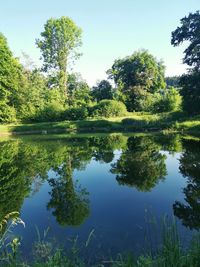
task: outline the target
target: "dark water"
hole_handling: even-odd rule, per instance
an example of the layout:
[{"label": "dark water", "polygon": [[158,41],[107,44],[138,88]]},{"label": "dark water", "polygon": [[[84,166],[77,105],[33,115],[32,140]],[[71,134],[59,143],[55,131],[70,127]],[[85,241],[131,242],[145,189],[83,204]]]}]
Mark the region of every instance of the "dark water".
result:
[{"label": "dark water", "polygon": [[[88,255],[98,257],[113,255],[123,251],[143,251],[145,244],[145,237],[150,236],[147,224],[156,216],[159,225],[159,219],[165,215],[171,216],[175,215],[181,235],[185,239],[190,236],[191,230],[198,230],[200,226],[200,142],[194,139],[184,138],[177,135],[170,136],[162,135],[133,135],[111,134],[113,135],[83,136],[48,136],[22,137],[14,139],[0,140],[0,220],[11,211],[20,211],[21,217],[26,224],[24,229],[21,225],[14,229],[14,234],[22,235],[22,246],[23,252],[28,258],[33,242],[38,239],[36,228],[39,230],[42,239],[45,229],[50,228],[46,239],[65,246],[70,246],[70,239],[77,237],[77,244],[86,248]],[[92,230],[92,237],[87,248],[85,244]],[[153,243],[159,236],[159,230],[157,234],[153,233]]]}]

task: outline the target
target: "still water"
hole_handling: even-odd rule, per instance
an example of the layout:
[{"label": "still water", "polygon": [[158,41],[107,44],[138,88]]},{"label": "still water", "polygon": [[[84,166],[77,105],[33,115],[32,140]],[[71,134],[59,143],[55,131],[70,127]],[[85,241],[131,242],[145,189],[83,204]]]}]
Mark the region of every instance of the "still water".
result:
[{"label": "still water", "polygon": [[[33,244],[38,238],[38,231],[42,240],[44,231],[48,229],[47,239],[60,245],[70,246],[71,240],[76,238],[79,246],[87,247],[85,255],[94,255],[98,258],[103,256],[115,255],[120,252],[137,251],[142,251],[145,245],[146,236],[149,235],[148,224],[155,216],[159,227],[160,219],[164,216],[175,216],[178,226],[183,238],[187,239],[190,235],[192,230],[198,230],[200,226],[200,143],[196,138],[181,137],[177,135],[133,135],[114,134],[110,135],[71,135],[21,137],[9,139],[0,139],[0,220],[11,211],[20,211],[20,216],[26,224],[25,228],[19,226],[14,229],[14,234],[22,236],[22,251],[28,258]],[[153,234],[153,239],[159,238],[158,232]],[[89,234],[91,238],[88,246],[86,245]]]}]

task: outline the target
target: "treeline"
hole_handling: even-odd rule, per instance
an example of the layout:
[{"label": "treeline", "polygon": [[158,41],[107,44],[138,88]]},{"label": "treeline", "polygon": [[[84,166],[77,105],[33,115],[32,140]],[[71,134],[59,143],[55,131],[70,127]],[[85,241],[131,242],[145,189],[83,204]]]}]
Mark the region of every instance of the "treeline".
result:
[{"label": "treeline", "polygon": [[25,122],[72,120],[84,119],[88,117],[105,117],[124,116],[129,112],[137,111],[141,112],[166,112],[178,110],[182,108],[192,114],[198,113],[200,109],[200,50],[199,45],[200,15],[198,11],[181,20],[182,26],[177,28],[172,34],[172,45],[176,46],[186,40],[189,40],[189,45],[185,52],[184,62],[190,66],[189,72],[181,77],[169,77],[165,78],[165,68],[163,62],[158,60],[146,50],[136,51],[131,55],[124,58],[115,60],[112,66],[107,72],[108,80],[99,81],[96,86],[90,88],[80,74],[67,72],[70,61],[73,62],[80,56],[79,48],[81,44],[81,30],[72,20],[67,17],[62,17],[58,19],[49,19],[44,26],[44,30],[41,34],[40,39],[36,39],[36,44],[41,52],[41,57],[43,64],[41,69],[32,66],[26,57],[26,64],[21,64],[19,59],[15,58],[10,50],[6,39],[3,34],[0,34],[0,123],[7,123],[19,121]]}]

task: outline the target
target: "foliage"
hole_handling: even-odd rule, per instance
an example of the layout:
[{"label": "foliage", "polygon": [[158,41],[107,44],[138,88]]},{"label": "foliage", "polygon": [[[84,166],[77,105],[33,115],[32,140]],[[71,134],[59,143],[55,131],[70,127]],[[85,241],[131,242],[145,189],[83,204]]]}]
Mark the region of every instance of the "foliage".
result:
[{"label": "foliage", "polygon": [[82,120],[87,118],[89,113],[88,112],[88,108],[84,106],[82,107],[76,107],[68,108],[63,114],[63,119],[68,120]]},{"label": "foliage", "polygon": [[131,56],[116,60],[115,61],[112,67],[108,72],[110,78],[114,79],[114,81],[117,85],[119,90],[121,90],[124,95],[124,100],[129,111],[137,110],[137,105],[135,104],[135,100],[138,95],[138,91],[143,91],[143,90],[148,92],[153,93],[161,89],[165,88],[164,73],[164,67],[163,63],[158,61],[150,54],[145,50],[144,50],[133,53]]},{"label": "foliage", "polygon": [[12,106],[10,106],[4,102],[0,102],[0,122],[7,123],[16,122],[17,118],[16,117],[16,109]]},{"label": "foliage", "polygon": [[61,121],[63,117],[64,108],[63,105],[56,101],[52,101],[54,102],[46,103],[45,106],[44,105],[43,109],[39,110],[34,119],[36,121]]},{"label": "foliage", "polygon": [[183,97],[183,109],[191,114],[199,113],[200,109],[199,110],[200,86],[200,45],[199,47],[200,39],[200,14],[198,10],[197,12],[188,14],[188,17],[181,18],[181,26],[177,28],[173,33],[172,31],[172,37],[171,41],[172,45],[177,46],[181,44],[182,42],[186,41],[189,43],[188,47],[184,51],[185,56],[184,57],[183,62],[187,64],[194,69],[190,69],[189,73],[182,76],[180,80],[180,84],[182,88],[181,93]]},{"label": "foliage", "polygon": [[187,48],[186,48],[184,52],[185,56],[184,57],[183,62],[189,65],[190,66],[194,66],[195,69],[200,70],[200,45],[199,47],[200,39],[200,34],[199,36],[200,28],[200,13],[198,10],[197,12],[188,14],[188,17],[185,17],[181,19],[181,26],[176,28],[176,30],[172,32],[172,37],[171,41],[172,45],[177,46],[181,44],[181,43],[185,41],[189,42],[189,44]]},{"label": "foliage", "polygon": [[167,87],[168,88],[172,87],[179,88],[180,86],[179,81],[180,83],[180,76],[168,76],[170,77],[166,77],[165,80]]},{"label": "foliage", "polygon": [[44,61],[43,68],[46,71],[51,70],[58,71],[59,85],[62,95],[64,99],[66,98],[67,88],[66,89],[67,79],[67,64],[69,60],[69,56],[75,59],[78,55],[75,49],[80,46],[81,42],[81,29],[69,18],[64,16],[58,19],[50,18],[44,26],[44,30],[41,34],[41,38],[36,41],[37,46],[39,47],[42,53],[42,57]]},{"label": "foliage", "polygon": [[109,100],[113,99],[113,90],[112,86],[109,81],[105,80],[103,80],[99,82],[98,81],[97,86],[92,87],[92,93],[91,91],[92,96],[94,99],[94,100],[98,102],[105,99],[109,99]]},{"label": "foliage", "polygon": [[91,109],[91,116],[96,117],[113,117],[122,116],[126,115],[127,111],[125,105],[121,102],[114,100],[101,100],[100,102],[93,107]]},{"label": "foliage", "polygon": [[167,112],[176,111],[181,109],[182,99],[180,95],[178,90],[172,87],[169,87],[169,88],[160,93],[155,95],[155,101],[153,111],[156,112]]},{"label": "foliage", "polygon": [[29,70],[24,68],[23,75],[22,87],[20,91],[20,97],[18,111],[17,116],[20,120],[25,121],[34,121],[37,116],[38,112],[44,108],[45,104],[47,101],[50,94],[50,93],[47,87],[47,79],[41,73],[38,69]]},{"label": "foliage", "polygon": [[67,102],[70,107],[79,107],[87,105],[90,105],[91,99],[90,93],[90,89],[87,83],[82,78],[80,74],[76,73],[72,73],[68,75],[67,88],[68,86],[68,98]]},{"label": "foliage", "polygon": [[8,46],[6,38],[0,32],[0,59],[1,57],[0,64],[0,122],[6,122],[15,121],[16,110],[18,107],[18,98],[19,100],[18,92],[21,85],[22,69],[17,59],[14,58]]},{"label": "foliage", "polygon": [[198,71],[193,71],[188,74],[183,75],[180,80],[181,88],[182,86],[181,93],[181,94],[183,98],[183,109],[189,113],[190,114],[198,114],[200,111],[200,72]]}]

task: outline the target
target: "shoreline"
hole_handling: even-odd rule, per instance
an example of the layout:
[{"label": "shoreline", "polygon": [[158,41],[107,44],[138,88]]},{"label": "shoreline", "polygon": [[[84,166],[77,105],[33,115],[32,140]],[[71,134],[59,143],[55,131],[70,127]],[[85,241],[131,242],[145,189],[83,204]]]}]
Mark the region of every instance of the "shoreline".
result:
[{"label": "shoreline", "polygon": [[124,133],[131,132],[129,133],[148,132],[158,132],[181,133],[200,133],[200,116],[187,117],[180,113],[170,113],[166,114],[143,114],[145,115],[138,114],[128,117],[106,118],[89,119],[76,121],[43,122],[32,123],[10,124],[0,124],[0,136],[19,135],[58,134],[65,133],[109,133],[120,132]]}]

